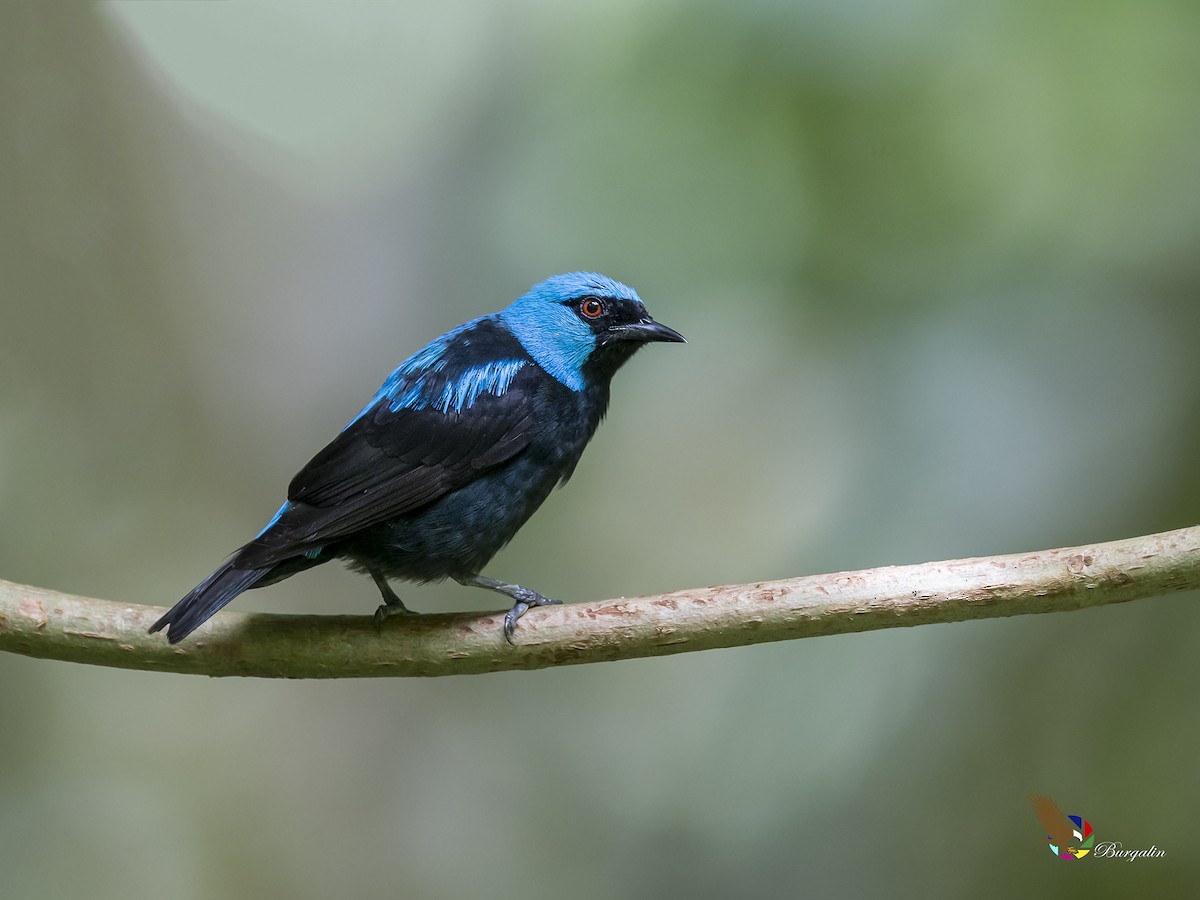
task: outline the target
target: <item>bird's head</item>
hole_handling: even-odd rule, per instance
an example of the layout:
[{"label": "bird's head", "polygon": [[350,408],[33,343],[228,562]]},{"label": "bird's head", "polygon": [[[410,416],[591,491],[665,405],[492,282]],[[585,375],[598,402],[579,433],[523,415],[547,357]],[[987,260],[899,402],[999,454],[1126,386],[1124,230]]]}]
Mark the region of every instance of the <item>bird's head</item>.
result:
[{"label": "bird's head", "polygon": [[595,273],[576,272],[554,276],[535,286],[499,314],[499,318],[510,329],[533,359],[550,374],[572,390],[582,390],[587,374],[606,381],[639,347],[648,342],[686,342],[681,334],[652,320],[638,294],[630,287]]}]

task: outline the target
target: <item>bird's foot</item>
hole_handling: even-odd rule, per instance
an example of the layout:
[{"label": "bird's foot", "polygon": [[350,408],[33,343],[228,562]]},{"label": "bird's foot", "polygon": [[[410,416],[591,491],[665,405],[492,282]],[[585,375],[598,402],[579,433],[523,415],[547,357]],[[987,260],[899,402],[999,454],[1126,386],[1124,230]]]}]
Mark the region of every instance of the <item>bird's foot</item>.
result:
[{"label": "bird's foot", "polygon": [[528,589],[521,590],[527,590],[530,597],[526,600],[517,600],[504,618],[503,630],[505,638],[511,645],[515,645],[513,638],[518,619],[526,613],[531,606],[539,606],[562,605],[563,601],[548,598]]},{"label": "bird's foot", "polygon": [[385,603],[380,605],[376,610],[374,616],[374,620],[377,627],[381,627],[388,618],[392,616],[416,616],[421,615],[417,612],[409,609],[402,603],[399,602],[395,604]]},{"label": "bird's foot", "polygon": [[515,601],[513,606],[504,617],[503,633],[505,638],[511,645],[515,645],[513,637],[518,620],[532,607],[539,606],[562,605],[562,601],[548,598],[532,590],[516,584],[507,583],[478,575],[457,579],[463,585],[480,587],[506,595]]},{"label": "bird's foot", "polygon": [[405,605],[387,582],[386,578],[377,572],[371,571],[370,573],[381,593],[384,603],[379,606],[374,615],[375,624],[378,629],[392,615],[412,616],[420,614],[409,609]]}]

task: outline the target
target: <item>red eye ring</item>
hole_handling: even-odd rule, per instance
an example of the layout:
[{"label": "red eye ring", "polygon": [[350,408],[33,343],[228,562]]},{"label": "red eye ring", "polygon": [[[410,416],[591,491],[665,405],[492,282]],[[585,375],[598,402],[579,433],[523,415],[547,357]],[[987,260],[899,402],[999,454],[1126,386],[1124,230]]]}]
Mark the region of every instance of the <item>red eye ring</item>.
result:
[{"label": "red eye ring", "polygon": [[588,297],[580,300],[579,310],[582,316],[588,319],[596,319],[602,316],[605,310],[603,302],[597,298],[593,297]]}]

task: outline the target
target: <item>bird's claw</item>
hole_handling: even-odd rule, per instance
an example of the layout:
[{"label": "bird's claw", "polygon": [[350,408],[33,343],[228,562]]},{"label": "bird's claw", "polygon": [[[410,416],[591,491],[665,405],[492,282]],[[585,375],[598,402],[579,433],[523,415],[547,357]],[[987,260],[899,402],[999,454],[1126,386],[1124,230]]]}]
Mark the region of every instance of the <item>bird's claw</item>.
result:
[{"label": "bird's claw", "polygon": [[462,585],[479,587],[503,594],[515,601],[511,609],[505,614],[503,628],[505,640],[511,645],[515,645],[513,638],[518,619],[534,606],[562,605],[562,601],[550,599],[528,588],[476,574],[468,576],[454,576]]},{"label": "bird's claw", "polygon": [[522,617],[532,606],[541,606],[562,605],[563,601],[547,598],[527,588],[519,588],[513,595],[517,598],[513,607],[505,614],[503,628],[504,637],[509,644],[515,646],[513,638],[518,619]]},{"label": "bird's claw", "polygon": [[419,615],[415,611],[409,610],[398,596],[392,589],[384,576],[380,572],[373,570],[368,570],[381,593],[384,603],[379,606],[374,615],[375,624],[377,629],[381,629],[384,623],[389,617],[395,615],[410,616]]},{"label": "bird's claw", "polygon": [[416,616],[420,614],[409,609],[401,603],[392,604],[390,603],[384,603],[379,606],[374,614],[374,621],[377,628],[381,628],[387,619],[392,616]]}]

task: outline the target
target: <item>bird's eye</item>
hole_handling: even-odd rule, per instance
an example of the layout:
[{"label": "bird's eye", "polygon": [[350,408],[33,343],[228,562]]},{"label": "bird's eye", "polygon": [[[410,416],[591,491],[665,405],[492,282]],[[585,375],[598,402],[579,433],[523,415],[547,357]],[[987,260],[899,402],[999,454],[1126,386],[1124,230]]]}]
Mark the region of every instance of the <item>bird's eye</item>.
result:
[{"label": "bird's eye", "polygon": [[586,319],[598,319],[604,312],[604,305],[602,301],[594,297],[588,297],[581,300],[579,308],[580,312]]}]

